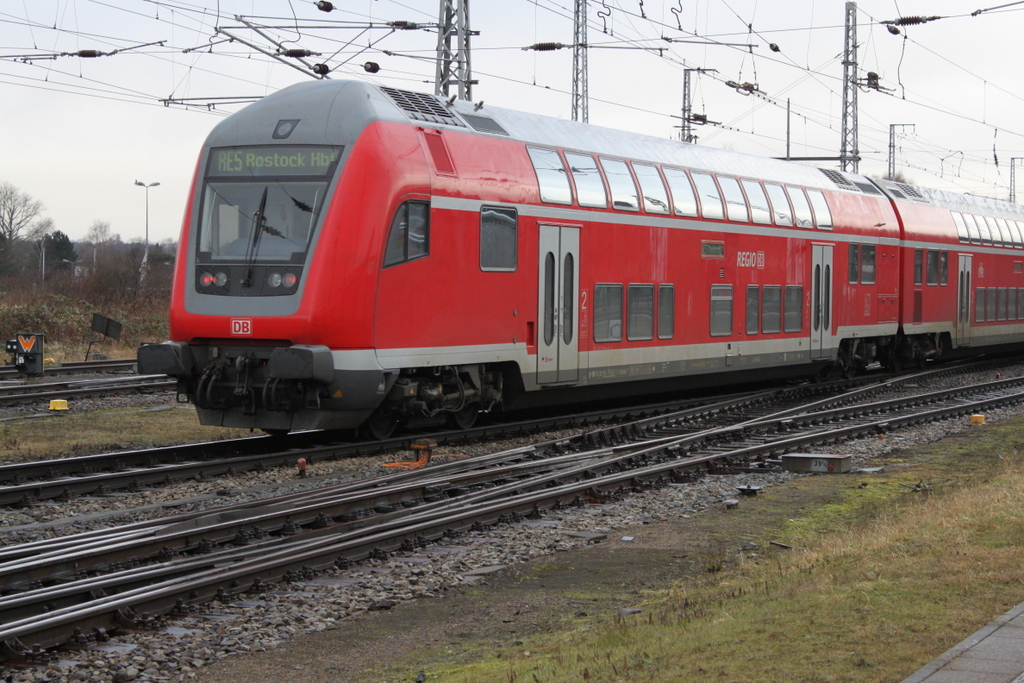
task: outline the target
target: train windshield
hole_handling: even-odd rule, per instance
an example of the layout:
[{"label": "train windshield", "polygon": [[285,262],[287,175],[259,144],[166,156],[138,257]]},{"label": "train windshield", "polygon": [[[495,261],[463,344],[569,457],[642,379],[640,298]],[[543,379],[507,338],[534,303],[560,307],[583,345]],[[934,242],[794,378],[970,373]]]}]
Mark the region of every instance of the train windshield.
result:
[{"label": "train windshield", "polygon": [[199,262],[278,263],[303,263],[341,152],[339,147],[285,146],[223,148],[211,150],[204,187],[198,238]]}]

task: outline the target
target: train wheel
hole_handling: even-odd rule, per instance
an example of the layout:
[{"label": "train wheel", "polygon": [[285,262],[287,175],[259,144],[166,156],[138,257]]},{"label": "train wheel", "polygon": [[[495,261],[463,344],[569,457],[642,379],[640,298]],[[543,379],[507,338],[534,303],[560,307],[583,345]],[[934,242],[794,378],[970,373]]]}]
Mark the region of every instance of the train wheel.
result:
[{"label": "train wheel", "polygon": [[396,430],[398,425],[398,417],[392,413],[379,413],[375,412],[361,425],[360,430],[365,436],[375,440],[382,440],[390,438]]},{"label": "train wheel", "polygon": [[463,430],[473,428],[479,415],[479,404],[470,404],[458,411],[447,413],[446,417],[450,428]]}]

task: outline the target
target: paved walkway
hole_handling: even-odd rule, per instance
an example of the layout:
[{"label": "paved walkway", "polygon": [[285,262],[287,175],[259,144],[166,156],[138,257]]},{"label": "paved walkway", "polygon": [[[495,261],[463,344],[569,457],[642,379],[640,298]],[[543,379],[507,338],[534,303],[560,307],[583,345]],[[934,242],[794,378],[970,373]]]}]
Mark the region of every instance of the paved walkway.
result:
[{"label": "paved walkway", "polygon": [[901,683],[1024,683],[1024,602],[1005,613],[907,678]]}]

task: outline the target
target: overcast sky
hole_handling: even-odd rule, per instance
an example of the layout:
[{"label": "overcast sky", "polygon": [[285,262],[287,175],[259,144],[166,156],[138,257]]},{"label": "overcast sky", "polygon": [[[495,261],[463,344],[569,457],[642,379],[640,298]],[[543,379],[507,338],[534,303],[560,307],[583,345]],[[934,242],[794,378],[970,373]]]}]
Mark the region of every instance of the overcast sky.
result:
[{"label": "overcast sky", "polygon": [[[56,228],[80,240],[95,221],[105,221],[127,241],[144,238],[146,192],[133,182],[161,183],[150,190],[149,240],[177,239],[198,152],[210,128],[241,106],[218,98],[256,98],[312,76],[262,54],[258,49],[305,48],[321,54],[306,61],[330,66],[332,78],[355,78],[406,89],[433,92],[435,33],[432,28],[394,31],[384,25],[391,21],[437,23],[438,0],[332,0],[337,9],[327,14],[307,0],[4,0],[0,5],[0,177],[43,203]],[[590,123],[666,137],[678,137],[684,67],[716,70],[693,78],[694,111],[721,125],[695,126],[699,144],[768,156],[786,154],[786,99],[791,101],[792,156],[837,156],[840,148],[845,1],[799,0],[592,0],[588,7]],[[1019,65],[1024,4],[977,4],[939,0],[864,0],[858,3],[859,73],[877,72],[880,87],[859,92],[861,173],[881,176],[886,172],[890,124],[911,124],[898,137],[897,165],[911,183],[1008,199],[1011,158],[1024,157],[1024,82]],[[472,0],[474,100],[569,119],[572,51],[539,52],[520,49],[538,42],[572,43],[572,0]],[[882,22],[935,15],[942,18],[903,26],[894,36]],[[62,55],[82,50],[118,53],[89,59]],[[757,85],[753,95],[739,91],[726,82]],[[367,60],[380,65],[374,76],[362,68]]]}]

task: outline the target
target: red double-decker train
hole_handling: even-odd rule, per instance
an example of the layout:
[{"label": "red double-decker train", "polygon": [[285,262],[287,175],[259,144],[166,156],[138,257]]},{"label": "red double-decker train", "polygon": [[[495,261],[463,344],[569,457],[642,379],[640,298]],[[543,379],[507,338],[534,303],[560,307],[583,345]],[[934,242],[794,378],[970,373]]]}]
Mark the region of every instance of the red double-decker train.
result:
[{"label": "red double-decker train", "polygon": [[736,381],[832,372],[851,373],[877,361],[894,368],[956,353],[1018,343],[1024,338],[1024,212],[1014,204],[717,150],[547,117],[362,83],[325,80],[293,86],[247,107],[215,127],[203,147],[184,220],[170,311],[171,341],[139,348],[139,372],[173,375],[205,424],[283,430],[362,427],[381,437],[403,423],[426,420],[469,426],[480,412]]}]

